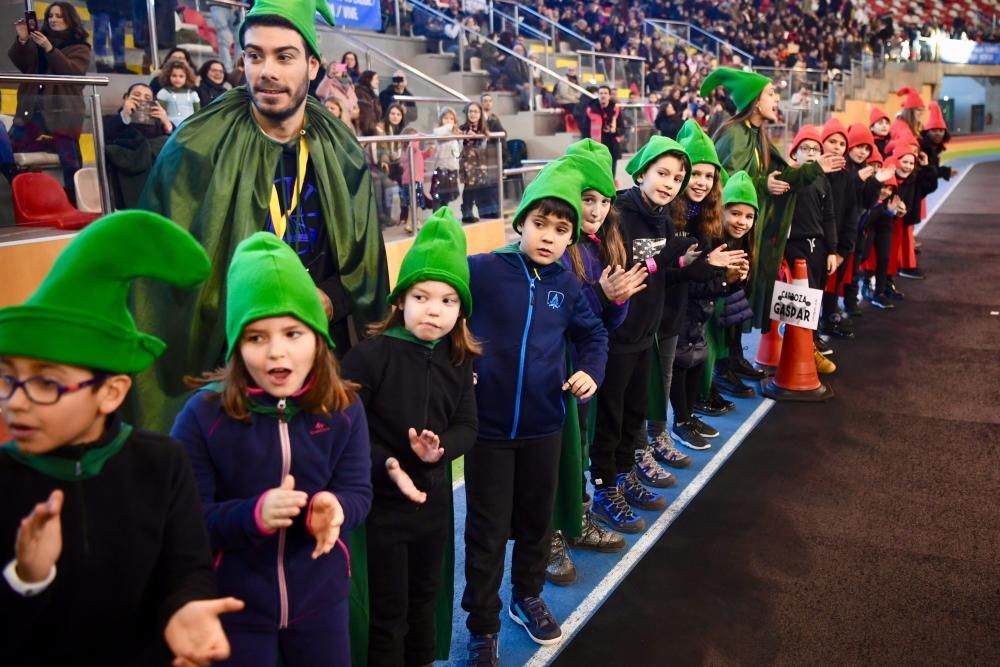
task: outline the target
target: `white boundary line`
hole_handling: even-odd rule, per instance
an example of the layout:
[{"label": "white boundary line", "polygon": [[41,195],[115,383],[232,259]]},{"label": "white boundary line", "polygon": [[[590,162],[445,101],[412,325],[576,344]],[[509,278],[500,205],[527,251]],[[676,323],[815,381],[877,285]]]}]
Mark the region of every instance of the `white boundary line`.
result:
[{"label": "white boundary line", "polygon": [[33,243],[37,243],[75,237],[77,232],[55,235],[31,238],[0,242],[0,247],[8,247]]},{"label": "white boundary line", "polygon": [[963,169],[954,181],[948,181],[948,190],[938,200],[930,211],[928,211],[926,219],[917,225],[914,231],[914,236],[918,236],[931,221],[936,213],[954,192],[967,175],[980,163],[974,162],[968,165],[967,168]]},{"label": "white boundary line", "polygon": [[695,477],[680,494],[616,565],[603,577],[601,581],[561,625],[563,637],[559,644],[538,649],[527,663],[526,667],[540,667],[550,664],[596,611],[618,586],[692,500],[702,489],[773,406],[775,402],[766,398],[727,441],[719,451]]}]

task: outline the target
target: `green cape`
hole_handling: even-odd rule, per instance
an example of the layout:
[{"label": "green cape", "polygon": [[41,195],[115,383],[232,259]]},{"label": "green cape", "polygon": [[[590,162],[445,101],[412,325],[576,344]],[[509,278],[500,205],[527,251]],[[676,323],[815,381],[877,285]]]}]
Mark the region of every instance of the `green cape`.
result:
[{"label": "green cape", "polygon": [[[182,292],[140,280],[133,290],[133,312],[140,329],[157,335],[168,343],[168,350],[153,368],[138,376],[133,421],[147,429],[166,432],[188,393],[181,377],[217,368],[225,350],[226,271],[238,243],[264,227],[272,184],[283,146],[263,135],[252,116],[250,99],[245,86],[229,91],[183,124],[172,136],[153,168],[139,206],[162,214],[189,231],[200,241],[213,263],[212,274],[199,290]],[[336,250],[343,285],[352,296],[354,321],[359,337],[367,324],[382,319],[387,312],[388,276],[384,244],[378,221],[365,154],[353,133],[333,118],[311,97],[307,101],[305,131],[328,232]]]},{"label": "green cape", "polygon": [[[799,168],[789,166],[773,143],[770,152],[770,170],[765,170],[762,163],[760,130],[746,122],[730,126],[716,141],[716,150],[725,170],[732,174],[738,171],[746,171],[753,181],[758,194],[759,208],[753,231],[754,239],[754,260],[751,268],[749,298],[754,313],[753,326],[766,332],[771,324],[768,313],[773,287],[783,255],[794,210],[796,190],[822,175],[822,168],[815,162]],[[774,197],[767,194],[767,171],[780,171],[780,178],[791,185],[791,191],[784,196]]]}]

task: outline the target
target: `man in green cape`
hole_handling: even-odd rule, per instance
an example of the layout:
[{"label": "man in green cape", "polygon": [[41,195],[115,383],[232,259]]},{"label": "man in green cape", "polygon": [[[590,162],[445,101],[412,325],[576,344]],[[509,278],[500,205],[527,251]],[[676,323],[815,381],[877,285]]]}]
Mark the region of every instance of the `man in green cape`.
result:
[{"label": "man in green cape", "polygon": [[332,26],[334,19],[326,3],[318,0],[258,0],[240,28],[248,85],[231,90],[182,125],[171,138],[155,164],[139,206],[163,214],[191,232],[205,248],[213,263],[212,274],[202,288],[191,295],[145,283],[137,285],[133,298],[136,320],[168,341],[170,350],[152,371],[139,375],[136,416],[147,429],[167,430],[187,391],[182,376],[213,369],[220,364],[225,345],[224,312],[227,267],[238,243],[259,230],[272,231],[292,246],[314,279],[331,321],[330,332],[340,355],[347,351],[352,334],[362,334],[365,326],[385,316],[388,281],[384,243],[378,224],[369,171],[363,150],[352,133],[306,93],[321,64],[314,16],[318,10]]}]

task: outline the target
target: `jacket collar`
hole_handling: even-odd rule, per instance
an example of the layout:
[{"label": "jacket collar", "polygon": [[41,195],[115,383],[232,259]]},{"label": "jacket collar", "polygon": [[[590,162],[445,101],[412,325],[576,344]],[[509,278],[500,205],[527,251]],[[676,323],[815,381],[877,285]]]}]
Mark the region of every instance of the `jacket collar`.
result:
[{"label": "jacket collar", "polygon": [[43,475],[63,481],[78,481],[95,477],[100,474],[105,464],[120,451],[133,431],[133,427],[120,419],[117,414],[113,414],[106,420],[105,431],[101,438],[92,443],[74,444],[63,446],[44,454],[32,454],[19,450],[14,441],[5,444],[1,449],[13,459]]}]

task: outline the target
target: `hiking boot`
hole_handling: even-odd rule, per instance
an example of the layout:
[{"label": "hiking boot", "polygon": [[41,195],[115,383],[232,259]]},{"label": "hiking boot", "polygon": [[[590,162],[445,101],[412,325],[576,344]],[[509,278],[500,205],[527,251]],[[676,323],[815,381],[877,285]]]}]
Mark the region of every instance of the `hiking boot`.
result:
[{"label": "hiking boot", "polygon": [[672,468],[687,468],[691,463],[691,458],[677,450],[669,433],[663,431],[649,446],[651,452],[655,459]]},{"label": "hiking boot", "polygon": [[699,451],[710,449],[711,445],[703,436],[694,429],[690,423],[677,424],[675,423],[672,430],[673,434],[681,444],[691,449]]},{"label": "hiking boot", "polygon": [[592,512],[588,510],[583,515],[582,533],[580,538],[565,538],[569,547],[583,549],[606,553],[611,553],[623,551],[626,545],[625,539],[621,535],[598,524]]},{"label": "hiking boot", "polygon": [[692,414],[688,420],[688,424],[704,438],[711,439],[718,437],[720,434],[718,430],[702,421],[697,416]]},{"label": "hiking boot", "polygon": [[816,350],[814,354],[818,374],[831,374],[835,372],[837,367],[831,360],[824,356]]},{"label": "hiking boot", "polygon": [[751,365],[748,360],[741,356],[734,362],[731,360],[730,366],[735,374],[740,377],[758,381],[764,378],[765,373]]},{"label": "hiking boot", "polygon": [[540,597],[529,597],[513,599],[509,608],[509,615],[517,624],[523,627],[534,642],[543,645],[550,645],[560,642],[562,638],[561,629],[545,603]]},{"label": "hiking boot", "polygon": [[499,655],[498,634],[493,633],[491,634],[471,634],[469,640],[467,647],[467,658],[464,664],[467,667],[500,667]]},{"label": "hiking boot", "polygon": [[627,473],[618,473],[616,479],[625,499],[629,505],[648,511],[664,509],[667,503],[664,497],[650,491],[643,486],[634,470]]},{"label": "hiking boot", "polygon": [[874,295],[869,301],[873,307],[883,310],[895,309],[895,305],[890,297],[886,295]]},{"label": "hiking boot", "polygon": [[633,470],[641,482],[655,488],[666,488],[676,485],[676,478],[670,473],[663,469],[654,457],[650,447],[634,451],[635,462]]},{"label": "hiking boot", "polygon": [[912,268],[906,269],[899,269],[897,273],[899,277],[915,280],[924,280],[926,277],[925,273],[920,269],[916,267]]},{"label": "hiking boot", "polygon": [[594,518],[616,531],[624,533],[638,533],[645,529],[645,522],[643,518],[636,515],[629,506],[619,486],[599,488],[595,490],[592,509]]},{"label": "hiking boot", "polygon": [[721,392],[737,398],[752,398],[756,393],[754,389],[742,383],[738,377],[731,371],[722,371],[716,370],[713,375],[713,382]]},{"label": "hiking boot", "polygon": [[549,557],[545,573],[546,580],[556,585],[565,586],[575,582],[577,575],[575,566],[568,552],[566,540],[560,531],[553,531],[551,538]]}]

